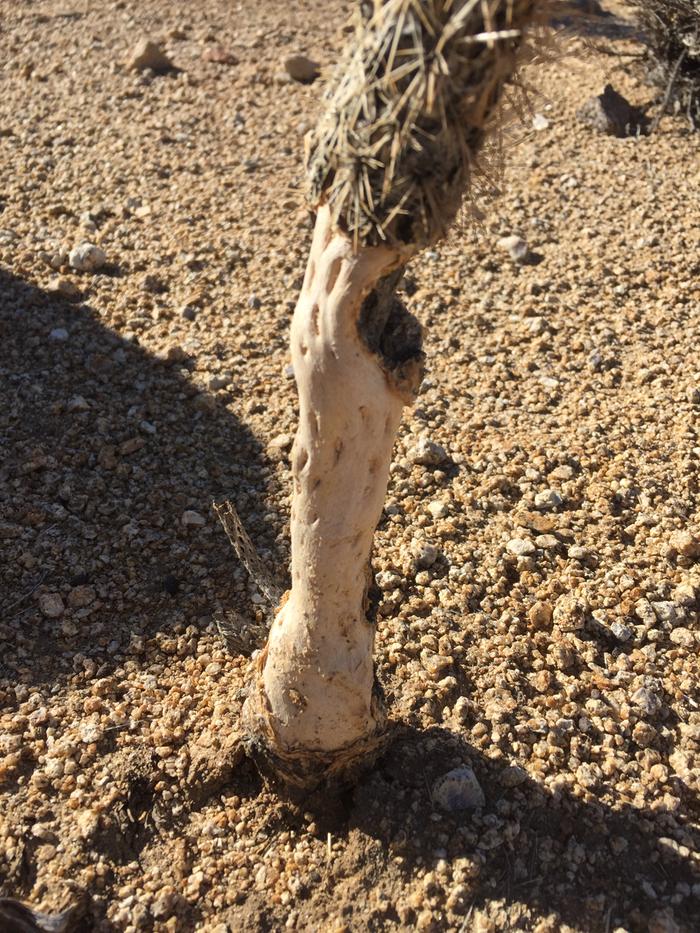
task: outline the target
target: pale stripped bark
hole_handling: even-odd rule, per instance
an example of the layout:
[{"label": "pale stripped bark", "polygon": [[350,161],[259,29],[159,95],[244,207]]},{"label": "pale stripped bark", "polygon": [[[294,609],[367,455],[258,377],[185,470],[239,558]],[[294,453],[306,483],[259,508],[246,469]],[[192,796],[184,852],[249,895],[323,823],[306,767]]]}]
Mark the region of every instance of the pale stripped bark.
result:
[{"label": "pale stripped bark", "polygon": [[292,323],[291,352],[299,396],[299,425],[292,453],[293,497],[291,521],[292,588],[275,618],[266,647],[261,654],[245,713],[254,748],[289,783],[306,786],[351,767],[355,760],[366,760],[385,732],[386,716],[379,693],[374,689],[373,649],[374,627],[366,617],[369,562],[372,540],[386,493],[391,455],[404,404],[413,397],[422,376],[422,353],[416,351],[397,364],[370,350],[360,322],[362,304],[380,279],[401,268],[407,257],[392,248],[372,247],[354,252],[351,240],[332,226],[329,209],[319,208],[305,279]]}]

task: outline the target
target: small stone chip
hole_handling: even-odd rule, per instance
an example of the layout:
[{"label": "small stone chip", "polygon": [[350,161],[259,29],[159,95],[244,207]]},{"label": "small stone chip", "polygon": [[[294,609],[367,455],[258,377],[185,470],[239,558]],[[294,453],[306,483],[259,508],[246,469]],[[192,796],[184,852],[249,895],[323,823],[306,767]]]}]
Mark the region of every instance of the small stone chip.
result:
[{"label": "small stone chip", "polygon": [[510,235],[499,239],[497,244],[500,249],[508,253],[510,257],[514,262],[523,263],[527,258],[529,254],[529,250],[527,242],[517,235]]},{"label": "small stone chip", "polygon": [[47,291],[64,298],[69,301],[77,301],[82,297],[82,293],[76,284],[67,278],[59,277],[51,281],[47,287]]},{"label": "small stone chip", "polygon": [[200,527],[204,526],[206,523],[206,519],[199,513],[193,510],[185,510],[182,515],[181,521],[183,525],[187,526]]},{"label": "small stone chip", "polygon": [[287,450],[292,446],[293,440],[293,436],[287,433],[282,433],[275,436],[269,443],[267,447],[278,450]]},{"label": "small stone chip", "polygon": [[530,539],[514,538],[509,540],[506,547],[507,547],[508,552],[518,557],[528,556],[534,554],[536,550],[534,543]]},{"label": "small stone chip", "polygon": [[65,607],[61,595],[57,593],[43,593],[39,598],[39,607],[42,614],[48,618],[58,618],[63,614]]},{"label": "small stone chip", "polygon": [[671,547],[684,557],[696,557],[700,556],[700,537],[697,537],[686,530],[674,532],[671,536],[670,541]]},{"label": "small stone chip", "polygon": [[658,696],[652,691],[646,688],[642,687],[634,692],[630,699],[634,705],[638,707],[647,715],[655,715],[661,709],[662,703]]},{"label": "small stone chip", "polygon": [[448,507],[446,503],[440,500],[434,500],[428,504],[427,509],[434,519],[438,520],[444,517],[448,514]]},{"label": "small stone chip", "polygon": [[438,555],[438,549],[434,544],[423,541],[416,540],[411,543],[411,551],[414,556],[414,562],[416,567],[420,569],[425,569],[430,567],[436,562]]},{"label": "small stone chip", "polygon": [[693,649],[697,645],[695,636],[691,630],[683,627],[680,627],[673,630],[669,636],[671,642],[681,647],[688,649]]},{"label": "small stone chip", "polygon": [[667,625],[672,626],[677,623],[679,614],[678,609],[674,603],[669,601],[658,601],[651,604],[657,620]]},{"label": "small stone chip", "polygon": [[554,624],[563,631],[577,631],[582,630],[585,626],[585,621],[589,608],[588,602],[584,598],[573,595],[564,595],[558,599],[553,612],[553,618]]},{"label": "small stone chip", "polygon": [[76,246],[70,251],[68,259],[71,267],[77,271],[89,273],[96,272],[104,266],[107,260],[105,252],[99,247],[89,242],[85,241]]},{"label": "small stone chip", "polygon": [[471,767],[464,766],[450,771],[438,779],[434,784],[432,790],[433,801],[444,810],[448,812],[454,812],[481,807],[485,806],[485,795]]},{"label": "small stone chip", "polygon": [[527,771],[519,765],[513,765],[506,768],[501,772],[500,779],[500,783],[505,787],[512,788],[520,785],[526,781],[528,777]]},{"label": "small stone chip", "polygon": [[649,746],[653,743],[657,736],[657,731],[649,724],[643,721],[639,721],[635,726],[632,732],[632,738],[639,746],[644,748]]},{"label": "small stone chip", "polygon": [[126,440],[119,445],[118,450],[119,454],[125,456],[132,454],[143,448],[146,442],[142,437],[133,437]]},{"label": "small stone chip", "polygon": [[66,405],[66,411],[71,413],[88,411],[90,406],[83,396],[78,395],[71,398]]},{"label": "small stone chip", "polygon": [[634,633],[632,628],[617,620],[612,623],[610,628],[611,632],[618,641],[625,642],[630,640]]},{"label": "small stone chip", "polygon": [[154,41],[147,39],[142,39],[136,46],[128,63],[129,69],[141,72],[149,69],[157,74],[163,74],[168,72],[174,70],[173,64],[159,45]]},{"label": "small stone chip", "polygon": [[553,612],[552,607],[548,602],[540,601],[536,601],[530,608],[528,612],[528,617],[532,626],[537,629],[543,629],[548,627],[552,624]]},{"label": "small stone chip", "polygon": [[96,596],[94,588],[88,585],[81,585],[75,587],[69,592],[67,600],[69,607],[74,608],[83,608],[89,605],[95,600]]},{"label": "small stone chip", "polygon": [[320,73],[320,67],[318,63],[303,55],[295,55],[287,58],[284,63],[285,70],[291,79],[300,83],[310,83],[314,81]]},{"label": "small stone chip", "polygon": [[437,466],[445,462],[448,458],[447,452],[441,445],[430,440],[422,436],[409,450],[407,454],[409,460],[416,464],[426,466]]},{"label": "small stone chip", "polygon": [[563,500],[560,494],[556,490],[548,489],[535,494],[535,507],[542,510],[554,510],[561,506]]}]

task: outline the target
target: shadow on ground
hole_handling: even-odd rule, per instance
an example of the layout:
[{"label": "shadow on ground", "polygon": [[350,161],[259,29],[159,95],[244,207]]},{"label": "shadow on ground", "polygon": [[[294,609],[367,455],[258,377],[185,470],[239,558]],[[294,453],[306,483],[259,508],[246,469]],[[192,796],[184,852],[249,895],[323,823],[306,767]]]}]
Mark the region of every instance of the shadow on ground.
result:
[{"label": "shadow on ground", "polygon": [[605,9],[605,5],[593,0],[567,0],[560,11],[556,11],[551,21],[553,27],[591,39],[595,38],[621,41],[625,40],[644,41],[643,33],[635,23],[619,18]]},{"label": "shadow on ground", "polygon": [[138,636],[147,636],[162,626],[204,625],[216,604],[237,608],[232,578],[236,559],[211,509],[212,500],[231,495],[247,524],[257,525],[266,489],[260,444],[226,403],[236,400],[235,374],[231,392],[215,397],[199,389],[190,375],[196,364],[183,347],[175,346],[160,360],[105,326],[96,308],[47,293],[0,269],[0,544],[4,556],[0,568],[0,675],[9,685],[51,683],[88,662],[92,676],[102,676],[125,658],[138,655]]},{"label": "shadow on ground", "polygon": [[[376,876],[380,907],[367,929],[414,928],[421,911],[428,906],[434,915],[431,930],[460,930],[460,922],[449,921],[437,894],[441,888],[454,892],[463,930],[533,929],[533,917],[550,919],[541,930],[559,930],[564,923],[577,930],[599,933],[621,927],[632,931],[697,929],[697,899],[687,895],[677,903],[670,901],[681,884],[690,887],[699,880],[695,854],[700,850],[700,836],[690,823],[700,812],[698,797],[678,779],[672,779],[683,808],[671,818],[662,808],[653,811],[610,799],[611,785],[592,787],[586,801],[567,790],[552,791],[529,777],[485,757],[457,735],[439,727],[423,731],[400,727],[397,739],[377,766],[343,797],[320,796],[289,808],[287,825],[302,827],[310,809],[315,818],[319,839],[342,838],[344,850],[332,860],[319,884],[304,889],[297,929],[304,929],[305,910],[317,917],[320,901],[327,900],[338,920],[355,930],[358,911],[366,911],[370,892],[361,888],[368,877]],[[462,763],[472,766],[486,794],[484,811],[441,812],[430,796],[436,778]],[[417,880],[417,869],[435,870],[441,861],[454,868],[461,862],[468,866],[464,880],[450,883],[438,872],[434,885]],[[262,903],[251,915],[272,929],[281,918]],[[663,911],[671,903],[677,926],[663,926]],[[488,925],[475,925],[475,914],[484,909]],[[405,894],[412,889],[418,892],[411,911]],[[649,925],[651,915],[661,913],[660,925]]]}]

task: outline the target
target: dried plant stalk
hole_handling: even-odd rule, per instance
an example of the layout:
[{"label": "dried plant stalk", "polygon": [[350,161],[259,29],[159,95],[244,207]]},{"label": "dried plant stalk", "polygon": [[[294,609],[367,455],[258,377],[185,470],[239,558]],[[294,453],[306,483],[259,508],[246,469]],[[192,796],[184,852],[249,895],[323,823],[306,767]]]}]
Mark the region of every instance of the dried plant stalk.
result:
[{"label": "dried plant stalk", "polygon": [[637,16],[648,32],[650,40],[649,51],[653,66],[653,76],[666,90],[662,105],[662,112],[671,100],[675,101],[681,110],[685,111],[692,126],[697,129],[700,125],[700,0],[646,0],[638,6]]}]

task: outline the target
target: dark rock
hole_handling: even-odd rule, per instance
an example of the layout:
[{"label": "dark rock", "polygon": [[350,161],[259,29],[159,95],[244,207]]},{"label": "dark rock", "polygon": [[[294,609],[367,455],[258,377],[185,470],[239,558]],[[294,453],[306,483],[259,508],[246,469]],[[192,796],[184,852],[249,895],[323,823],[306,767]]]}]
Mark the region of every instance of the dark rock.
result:
[{"label": "dark rock", "polygon": [[286,72],[292,80],[302,83],[311,83],[317,78],[320,72],[318,63],[315,62],[303,55],[295,55],[286,59],[284,65]]},{"label": "dark rock", "polygon": [[632,105],[609,84],[605,88],[603,93],[588,100],[577,112],[578,119],[598,132],[622,138],[632,136],[644,135],[648,130],[649,122],[645,115],[637,108]]}]

